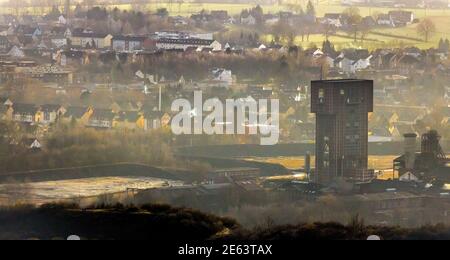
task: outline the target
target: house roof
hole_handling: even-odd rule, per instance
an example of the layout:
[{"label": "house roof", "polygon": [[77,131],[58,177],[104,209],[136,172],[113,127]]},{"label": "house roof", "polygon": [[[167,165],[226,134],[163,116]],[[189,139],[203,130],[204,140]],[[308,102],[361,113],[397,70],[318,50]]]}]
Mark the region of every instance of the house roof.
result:
[{"label": "house roof", "polygon": [[161,111],[157,111],[148,110],[144,111],[144,114],[145,118],[149,119],[150,118],[157,118],[159,119],[163,117],[165,113]]},{"label": "house roof", "polygon": [[118,121],[122,121],[135,122],[141,117],[141,114],[139,112],[133,111],[125,111],[120,113],[119,114]]},{"label": "house roof", "polygon": [[94,111],[92,115],[92,118],[103,120],[108,120],[112,121],[116,116],[111,110],[105,109],[94,109]]},{"label": "house roof", "polygon": [[34,114],[38,111],[38,107],[33,104],[26,104],[17,103],[13,104],[13,109],[14,113],[27,114]]},{"label": "house roof", "polygon": [[30,147],[37,141],[39,143],[40,143],[38,139],[36,138],[23,138],[21,142],[24,145]]},{"label": "house roof", "polygon": [[413,12],[407,11],[397,10],[395,11],[390,11],[388,15],[393,19],[400,22],[410,22],[413,14]]},{"label": "house roof", "polygon": [[67,29],[67,27],[60,26],[56,26],[52,28],[51,31],[52,34],[57,34],[61,35],[65,34],[65,33]]},{"label": "house roof", "polygon": [[204,45],[208,46],[212,44],[215,40],[194,39],[176,39],[162,38],[157,41],[158,43],[175,44],[197,45]]},{"label": "house roof", "polygon": [[0,97],[0,105],[2,105],[7,101],[10,99],[6,97]]},{"label": "house roof", "polygon": [[88,110],[88,108],[86,107],[68,107],[66,113],[65,112],[64,117],[66,117],[81,118]]},{"label": "house roof", "polygon": [[340,19],[342,16],[342,14],[338,13],[328,13],[324,15],[324,18],[331,19]]},{"label": "house roof", "polygon": [[142,42],[146,40],[148,38],[144,36],[131,36],[119,35],[115,35],[112,40],[115,41],[115,40],[117,41],[121,40],[122,41],[137,41]]},{"label": "house roof", "polygon": [[109,34],[102,33],[84,32],[74,32],[72,35],[72,37],[85,38],[95,38],[102,39],[106,38]]},{"label": "house roof", "polygon": [[378,16],[378,20],[392,21],[391,20],[391,18],[389,14],[381,14]]},{"label": "house roof", "polygon": [[55,112],[61,108],[61,106],[56,104],[47,104],[40,106],[40,107],[43,112]]},{"label": "house roof", "polygon": [[371,55],[368,49],[346,49],[343,51],[345,59],[346,58],[354,61],[357,60],[366,59],[370,57]]}]

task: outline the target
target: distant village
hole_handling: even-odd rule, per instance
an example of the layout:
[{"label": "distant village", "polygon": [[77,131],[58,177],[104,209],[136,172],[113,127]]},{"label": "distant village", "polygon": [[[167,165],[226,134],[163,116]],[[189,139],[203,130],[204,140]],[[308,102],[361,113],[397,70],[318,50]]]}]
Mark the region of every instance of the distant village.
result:
[{"label": "distant village", "polygon": [[[169,126],[171,121],[170,100],[181,97],[191,98],[194,90],[203,90],[206,95],[223,99],[231,97],[280,98],[282,102],[282,142],[311,142],[315,136],[314,115],[309,113],[310,91],[309,80],[321,78],[369,77],[377,81],[375,92],[376,108],[370,119],[370,141],[375,142],[400,141],[405,133],[423,134],[430,129],[448,129],[450,122],[450,68],[449,55],[450,41],[443,38],[435,48],[424,50],[415,47],[368,49],[338,49],[328,40],[321,46],[302,47],[273,40],[269,43],[261,41],[260,36],[242,32],[240,36],[223,40],[212,28],[210,32],[203,26],[213,24],[235,24],[241,26],[288,24],[311,24],[312,31],[304,32],[305,36],[319,29],[345,30],[352,27],[351,17],[344,13],[330,13],[317,18],[312,5],[307,10],[299,14],[288,12],[266,15],[260,7],[243,11],[239,17],[233,17],[221,10],[200,13],[187,17],[172,17],[163,9],[147,18],[141,13],[123,13],[117,9],[109,13],[99,7],[85,11],[78,7],[74,12],[66,13],[56,7],[47,16],[24,16],[0,15],[0,67],[1,101],[0,114],[2,119],[39,127],[34,137],[41,138],[56,122],[65,122],[98,129],[122,129],[147,131]],[[281,67],[294,62],[307,73],[299,80],[256,80],[242,71],[237,62],[250,58],[268,59]],[[362,17],[361,24],[365,27],[400,27],[419,22],[413,12],[396,10],[374,17]],[[426,82],[414,81],[418,74],[439,86],[432,92],[438,101],[422,99],[420,93],[428,93]],[[161,68],[170,68],[170,62],[180,61],[170,70]],[[264,66],[264,60],[254,68]],[[158,24],[153,32],[151,24]],[[231,60],[220,64],[217,60]],[[179,65],[184,61],[192,65]],[[440,106],[431,107],[430,102]],[[153,22],[146,25],[149,18]],[[251,65],[244,68],[251,70]]]},{"label": "distant village", "polygon": [[[18,176],[33,177],[27,172],[14,172],[26,169],[44,169],[102,163],[110,165],[93,165],[74,171],[61,168],[61,174],[74,178],[118,171],[148,174],[156,170],[147,168],[151,163],[164,168],[157,177],[180,176],[189,185],[136,190],[128,189],[123,193],[139,203],[158,200],[222,213],[237,207],[266,205],[300,203],[308,210],[307,203],[315,203],[317,216],[323,211],[332,216],[339,214],[342,219],[348,216],[336,208],[357,205],[373,223],[417,225],[407,221],[421,214],[420,224],[436,218],[448,224],[449,194],[449,164],[445,152],[450,148],[450,40],[443,37],[433,48],[422,49],[412,46],[386,46],[369,49],[358,47],[338,47],[330,37],[338,33],[356,43],[367,41],[365,37],[368,30],[383,28],[400,28],[423,22],[410,11],[404,11],[399,7],[375,16],[361,17],[353,8],[341,13],[328,13],[321,17],[317,16],[310,0],[305,9],[271,14],[257,6],[233,17],[225,10],[202,11],[189,17],[173,16],[164,8],[148,14],[136,11],[107,10],[99,7],[88,9],[78,6],[74,10],[55,8],[45,16],[19,15],[0,15],[0,125],[10,131],[1,140],[7,139],[4,161],[12,158],[9,166],[0,169],[5,176],[12,172]],[[399,150],[397,146],[405,147],[403,155],[388,162],[389,177],[379,169],[365,169],[360,173],[363,181],[349,187],[344,183],[323,186],[311,178],[315,174],[309,149],[315,149],[317,131],[311,82],[315,80],[335,80],[344,87],[352,78],[374,80],[373,104],[368,117],[368,144],[364,143],[356,153],[367,155],[367,149],[383,150],[380,154],[391,154],[384,149]],[[280,147],[305,151],[304,169],[288,169],[280,165],[235,159],[236,153],[247,156],[245,148],[258,143],[260,138],[245,135],[238,138],[222,137],[176,137],[169,134],[168,140],[147,140],[151,133],[169,132],[174,113],[171,109],[172,101],[179,98],[193,99],[195,91],[203,91],[204,98],[232,99],[280,99]],[[205,160],[192,166],[194,159],[173,156],[164,146],[193,149],[182,154],[192,155],[203,147],[207,156],[229,152],[234,158]],[[90,135],[84,142],[75,141],[67,150],[65,137],[56,136],[53,150],[46,148],[49,135],[62,129],[81,130],[69,138],[76,139],[81,135]],[[362,128],[366,137],[365,117],[356,117],[351,124],[339,124],[343,128]],[[362,139],[359,133],[344,136],[346,149]],[[360,104],[361,93],[356,93],[352,100],[343,99],[345,104]],[[356,168],[357,160],[344,163],[345,156],[340,156],[342,167]],[[308,38],[320,34],[325,40],[319,44],[313,44]],[[100,140],[111,145],[100,144],[92,149],[86,144],[91,140]],[[51,171],[42,170],[43,178],[58,179]],[[180,161],[186,169],[180,171],[175,161]],[[335,95],[350,95],[343,89]],[[330,149],[324,144],[324,154],[330,154]],[[20,131],[27,133],[19,138],[14,135]],[[217,144],[230,145],[227,150]],[[428,41],[426,33],[421,41]],[[329,196],[340,196],[338,201]]]}]

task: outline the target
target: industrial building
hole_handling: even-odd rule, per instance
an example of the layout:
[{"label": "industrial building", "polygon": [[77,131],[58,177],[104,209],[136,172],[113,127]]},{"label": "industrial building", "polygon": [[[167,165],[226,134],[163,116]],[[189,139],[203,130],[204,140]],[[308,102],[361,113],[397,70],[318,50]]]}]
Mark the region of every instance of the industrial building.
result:
[{"label": "industrial building", "polygon": [[311,107],[312,113],[316,113],[316,170],[314,180],[319,183],[328,185],[339,179],[353,183],[358,183],[371,181],[374,177],[374,171],[368,169],[368,116],[369,112],[373,112],[373,81],[369,80],[365,80],[348,79],[346,80],[336,80],[312,81]]},{"label": "industrial building", "polygon": [[429,181],[440,179],[444,181],[450,180],[450,176],[446,176],[445,180],[442,177],[440,173],[445,171],[449,172],[448,162],[450,162],[447,158],[440,144],[440,137],[437,131],[431,130],[421,136],[420,152],[417,152],[418,148],[417,139],[417,134],[411,133],[404,136],[405,151],[403,155],[395,159],[393,167],[394,171],[394,177],[396,176],[399,178],[406,175],[413,176],[418,179]]}]

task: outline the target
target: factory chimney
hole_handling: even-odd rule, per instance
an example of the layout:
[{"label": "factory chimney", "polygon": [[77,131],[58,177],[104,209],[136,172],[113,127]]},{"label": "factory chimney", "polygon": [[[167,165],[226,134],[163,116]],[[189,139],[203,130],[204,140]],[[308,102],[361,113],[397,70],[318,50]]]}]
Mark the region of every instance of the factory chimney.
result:
[{"label": "factory chimney", "polygon": [[413,133],[409,133],[404,135],[404,142],[405,148],[404,146],[405,152],[405,167],[407,170],[411,170],[415,168],[416,155],[417,143],[417,134]]}]

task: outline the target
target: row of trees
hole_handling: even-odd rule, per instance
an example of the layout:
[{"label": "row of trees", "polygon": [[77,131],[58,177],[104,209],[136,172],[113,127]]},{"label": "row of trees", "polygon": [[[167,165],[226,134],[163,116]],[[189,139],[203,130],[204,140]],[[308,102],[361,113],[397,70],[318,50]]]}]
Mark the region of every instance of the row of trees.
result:
[{"label": "row of trees", "polygon": [[176,167],[193,170],[201,175],[210,169],[208,165],[195,162],[185,162],[175,158],[171,148],[172,136],[170,131],[164,130],[148,132],[102,131],[58,123],[46,137],[40,141],[44,143],[44,148],[38,152],[32,152],[25,147],[20,149],[15,145],[11,145],[31,135],[18,125],[12,122],[0,121],[0,165],[0,173],[30,170],[61,168],[119,163],[123,162],[140,163],[156,166]]}]

